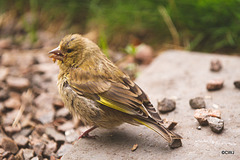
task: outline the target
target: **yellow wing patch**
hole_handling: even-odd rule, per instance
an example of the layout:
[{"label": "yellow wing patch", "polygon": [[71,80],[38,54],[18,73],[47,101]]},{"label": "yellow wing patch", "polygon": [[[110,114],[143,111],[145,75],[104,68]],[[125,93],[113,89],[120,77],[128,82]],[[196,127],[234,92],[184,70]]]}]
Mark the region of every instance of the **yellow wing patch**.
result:
[{"label": "yellow wing patch", "polygon": [[118,106],[118,105],[112,103],[106,99],[100,96],[99,95],[100,99],[101,100],[97,100],[97,102],[102,104],[113,109],[120,111],[124,113],[131,114],[132,116],[133,113],[123,108]]}]

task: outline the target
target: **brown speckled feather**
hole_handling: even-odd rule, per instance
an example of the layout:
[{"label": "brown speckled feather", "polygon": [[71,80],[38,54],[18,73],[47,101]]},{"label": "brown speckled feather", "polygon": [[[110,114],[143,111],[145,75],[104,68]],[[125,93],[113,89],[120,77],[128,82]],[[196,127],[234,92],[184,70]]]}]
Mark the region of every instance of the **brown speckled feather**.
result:
[{"label": "brown speckled feather", "polygon": [[129,78],[129,77],[122,73],[122,77],[115,78],[110,76],[102,75],[98,73],[98,75],[90,74],[86,71],[80,68],[77,68],[72,70],[69,75],[68,79],[70,85],[78,94],[87,96],[90,98],[96,98],[96,95],[107,99],[113,103],[119,104],[119,107],[123,106],[129,110],[133,115],[141,116],[142,118],[146,118],[150,117],[159,122],[162,120],[159,115],[153,106],[150,102],[145,93],[133,82]]}]

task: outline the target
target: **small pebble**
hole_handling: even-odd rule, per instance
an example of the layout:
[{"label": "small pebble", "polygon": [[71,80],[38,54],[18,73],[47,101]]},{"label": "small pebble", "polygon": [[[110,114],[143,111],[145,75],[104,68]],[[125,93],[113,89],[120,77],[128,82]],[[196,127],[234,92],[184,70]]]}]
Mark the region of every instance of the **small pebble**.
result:
[{"label": "small pebble", "polygon": [[164,98],[163,100],[158,102],[158,110],[162,113],[164,113],[172,111],[176,108],[176,102],[175,101],[170,99]]},{"label": "small pebble", "polygon": [[210,127],[213,132],[218,133],[219,133],[223,130],[224,126],[224,121],[221,119],[214,117],[208,117],[207,119]]},{"label": "small pebble", "polygon": [[195,97],[197,98],[190,99],[189,103],[190,105],[193,109],[199,109],[207,107],[206,106],[204,99],[205,98],[199,97]]},{"label": "small pebble", "polygon": [[224,81],[222,80],[212,80],[208,82],[206,86],[207,90],[209,91],[213,91],[220,90],[223,86]]},{"label": "small pebble", "polygon": [[197,129],[200,130],[201,130],[201,126],[198,126]]},{"label": "small pebble", "polygon": [[212,104],[212,107],[216,109],[220,108],[218,107],[220,106],[216,104]]},{"label": "small pebble", "polygon": [[145,64],[149,64],[152,61],[153,57],[153,49],[149,46],[145,44],[142,44],[136,47],[136,53],[135,57],[138,62],[147,65]]},{"label": "small pebble", "polygon": [[213,61],[212,59],[211,64],[210,70],[214,72],[218,72],[222,69],[222,65],[220,60],[218,59],[214,60]]},{"label": "small pebble", "polygon": [[238,81],[234,81],[234,84],[236,88],[240,89],[240,80]]},{"label": "small pebble", "polygon": [[194,116],[198,121],[201,126],[208,125],[208,123],[207,119],[209,116],[214,117],[221,118],[221,112],[219,110],[213,109],[199,109],[195,110]]},{"label": "small pebble", "polygon": [[221,119],[221,114],[220,110],[214,109],[210,109],[212,108],[208,109],[208,115],[212,117],[216,117]]}]

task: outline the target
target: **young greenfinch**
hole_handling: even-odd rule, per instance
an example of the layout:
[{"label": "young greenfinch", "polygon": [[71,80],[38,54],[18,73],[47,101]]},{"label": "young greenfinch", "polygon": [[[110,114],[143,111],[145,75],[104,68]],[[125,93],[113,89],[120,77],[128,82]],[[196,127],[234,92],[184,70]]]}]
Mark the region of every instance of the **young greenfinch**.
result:
[{"label": "young greenfinch", "polygon": [[136,84],[104,55],[96,44],[78,34],[71,34],[64,37],[61,41],[58,47],[49,52],[50,56],[49,57],[56,61],[60,68],[58,78],[58,83],[57,83],[60,95],[65,105],[73,115],[78,117],[86,125],[94,126],[82,134],[80,137],[85,137],[90,135],[88,133],[97,127],[104,128],[112,128],[124,123],[129,123],[135,125],[144,125],[161,135],[170,144],[175,140],[181,139],[182,137],[166,128],[162,125],[163,123],[158,113],[149,100],[147,96],[140,87]]}]

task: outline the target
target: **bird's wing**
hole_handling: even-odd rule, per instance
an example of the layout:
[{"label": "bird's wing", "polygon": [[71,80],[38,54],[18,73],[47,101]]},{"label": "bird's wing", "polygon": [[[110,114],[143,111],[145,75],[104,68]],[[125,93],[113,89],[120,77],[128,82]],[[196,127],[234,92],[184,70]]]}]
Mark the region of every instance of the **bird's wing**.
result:
[{"label": "bird's wing", "polygon": [[106,106],[120,111],[129,114],[139,116],[143,118],[148,118],[150,117],[160,123],[161,118],[151,103],[146,95],[141,89],[141,88],[132,81],[125,74],[117,80],[114,80],[108,77],[98,75],[94,75],[89,73],[85,71],[78,70],[74,72],[70,72],[68,79],[69,84],[74,91],[81,95],[87,96]]}]

